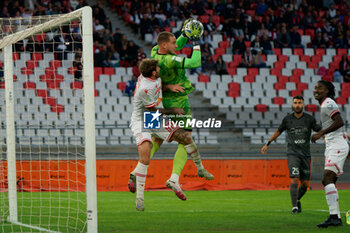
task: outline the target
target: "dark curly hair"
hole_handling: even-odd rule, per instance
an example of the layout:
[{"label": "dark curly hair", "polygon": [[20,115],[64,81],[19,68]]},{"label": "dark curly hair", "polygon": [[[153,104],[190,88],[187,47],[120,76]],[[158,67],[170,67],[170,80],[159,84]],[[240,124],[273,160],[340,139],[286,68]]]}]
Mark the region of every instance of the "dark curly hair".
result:
[{"label": "dark curly hair", "polygon": [[323,80],[321,80],[317,82],[320,83],[325,86],[328,90],[327,98],[328,97],[332,99],[334,99],[335,95],[335,88],[333,84],[331,82]]}]

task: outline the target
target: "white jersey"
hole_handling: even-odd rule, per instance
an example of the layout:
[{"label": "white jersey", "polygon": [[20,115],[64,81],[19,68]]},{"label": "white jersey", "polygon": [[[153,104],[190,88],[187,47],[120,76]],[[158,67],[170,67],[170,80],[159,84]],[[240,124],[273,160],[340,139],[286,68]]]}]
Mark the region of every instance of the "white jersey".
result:
[{"label": "white jersey", "polygon": [[133,103],[133,110],[131,118],[131,123],[139,122],[143,122],[143,112],[150,108],[155,106],[159,108],[163,108],[162,101],[161,78],[156,79],[156,80],[144,77],[143,78],[142,73],[138,78],[138,80],[134,94]]},{"label": "white jersey", "polygon": [[[325,129],[332,125],[333,121],[332,117],[337,113],[339,113],[339,109],[337,104],[336,103],[333,99],[327,97],[322,103],[321,106],[321,118],[322,128]],[[332,132],[325,134],[326,146],[330,146],[339,142],[339,140],[344,141],[345,141],[345,132],[344,127],[342,127]]]}]

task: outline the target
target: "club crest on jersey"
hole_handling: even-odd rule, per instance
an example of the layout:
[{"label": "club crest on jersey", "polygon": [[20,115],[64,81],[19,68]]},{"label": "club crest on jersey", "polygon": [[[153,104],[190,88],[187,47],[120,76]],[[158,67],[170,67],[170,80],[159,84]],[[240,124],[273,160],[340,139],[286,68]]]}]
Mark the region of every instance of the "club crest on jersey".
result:
[{"label": "club crest on jersey", "polygon": [[146,129],[160,129],[161,127],[161,114],[158,109],[156,112],[144,112],[143,117],[143,128]]}]

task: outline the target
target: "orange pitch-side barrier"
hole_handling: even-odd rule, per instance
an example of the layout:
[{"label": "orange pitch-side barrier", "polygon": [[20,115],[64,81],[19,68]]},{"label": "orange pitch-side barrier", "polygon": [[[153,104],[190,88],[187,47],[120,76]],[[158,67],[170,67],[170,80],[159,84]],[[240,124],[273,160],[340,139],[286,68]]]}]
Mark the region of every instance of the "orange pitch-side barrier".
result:
[{"label": "orange pitch-side barrier", "polygon": [[[197,177],[196,168],[193,162],[189,160],[186,165],[180,178],[180,182],[184,190],[255,190],[278,189],[285,189],[289,187],[289,181],[287,164],[286,160],[276,160],[260,159],[258,160],[204,160],[203,164],[216,178],[211,181],[207,181],[202,178]],[[19,190],[35,192],[36,191],[66,191],[82,191],[85,189],[84,176],[84,161],[23,161],[17,164],[17,186]],[[97,187],[98,191],[127,191],[127,185],[129,173],[136,167],[137,160],[97,160]],[[172,169],[172,160],[152,160],[149,166],[146,184],[146,189],[151,190],[155,190],[166,189],[165,182],[170,176]],[[7,188],[6,176],[7,172],[7,166],[6,162],[1,162],[0,177],[3,182],[0,186],[0,191],[5,191]]]}]

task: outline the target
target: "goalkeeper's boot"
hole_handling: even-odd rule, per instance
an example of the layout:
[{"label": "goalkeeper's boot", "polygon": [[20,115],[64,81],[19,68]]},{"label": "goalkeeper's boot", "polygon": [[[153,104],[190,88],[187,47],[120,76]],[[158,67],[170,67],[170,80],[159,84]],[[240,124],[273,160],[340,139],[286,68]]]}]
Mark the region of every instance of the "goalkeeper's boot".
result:
[{"label": "goalkeeper's boot", "polygon": [[317,227],[322,228],[327,228],[329,226],[342,226],[342,221],[340,217],[339,219],[337,215],[333,216],[335,217],[329,216],[329,217],[326,221],[317,225]]},{"label": "goalkeeper's boot", "polygon": [[130,173],[129,177],[128,186],[130,192],[135,193],[136,191],[136,176],[134,174]]},{"label": "goalkeeper's boot", "polygon": [[199,177],[203,177],[207,180],[212,180],[214,179],[214,175],[213,175],[207,171],[207,170],[203,168],[203,169],[198,170],[198,175]]},{"label": "goalkeeper's boot", "polygon": [[298,213],[301,213],[302,211],[301,204],[300,200],[297,201]]},{"label": "goalkeeper's boot", "polygon": [[174,191],[174,192],[178,198],[184,201],[186,200],[186,197],[179,184],[177,184],[169,179],[169,180],[166,181],[166,186]]},{"label": "goalkeeper's boot", "polygon": [[139,211],[144,211],[145,207],[144,209],[144,199],[142,198],[136,198],[135,205],[136,203],[136,209]]}]

